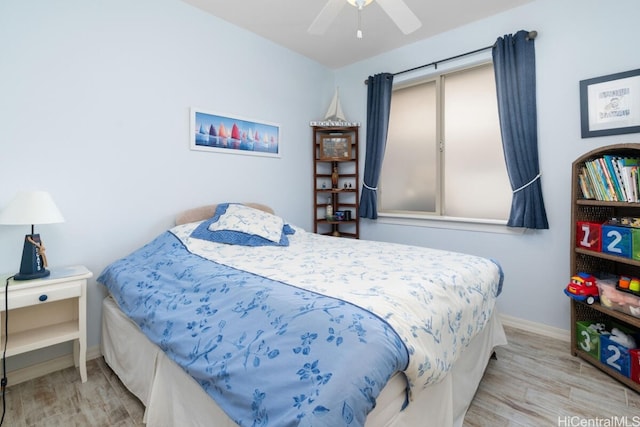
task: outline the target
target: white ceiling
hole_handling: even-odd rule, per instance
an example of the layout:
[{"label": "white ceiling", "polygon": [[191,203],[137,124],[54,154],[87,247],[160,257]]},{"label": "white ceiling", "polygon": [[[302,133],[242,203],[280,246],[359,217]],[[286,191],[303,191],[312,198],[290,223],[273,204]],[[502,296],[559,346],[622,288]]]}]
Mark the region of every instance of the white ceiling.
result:
[{"label": "white ceiling", "polygon": [[310,58],[332,69],[339,68],[434,35],[530,2],[535,0],[403,0],[422,22],[422,26],[416,31],[405,36],[375,2],[364,8],[361,18],[362,39],[356,39],[357,20],[357,9],[347,4],[323,36],[311,35],[306,31],[326,3],[326,0],[182,0],[218,17]]}]

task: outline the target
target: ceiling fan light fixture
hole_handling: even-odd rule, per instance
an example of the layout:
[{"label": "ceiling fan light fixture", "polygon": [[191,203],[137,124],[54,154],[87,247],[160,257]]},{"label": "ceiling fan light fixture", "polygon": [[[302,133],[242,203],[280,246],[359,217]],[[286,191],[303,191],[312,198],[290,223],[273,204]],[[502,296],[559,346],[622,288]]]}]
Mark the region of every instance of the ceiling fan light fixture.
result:
[{"label": "ceiling fan light fixture", "polygon": [[372,3],[373,0],[347,0],[348,3],[357,8],[360,10],[362,9],[371,3]]},{"label": "ceiling fan light fixture", "polygon": [[[317,35],[321,35],[325,33],[333,21],[340,13],[343,8],[347,3],[353,6],[357,9],[358,21],[358,30],[356,34],[357,38],[362,38],[362,34],[360,22],[362,10],[367,6],[373,2],[373,0],[326,0],[325,6],[316,17],[307,31],[311,34]],[[404,34],[409,34],[420,28],[422,24],[418,18],[405,3],[405,0],[375,0],[381,9],[385,12]]]}]

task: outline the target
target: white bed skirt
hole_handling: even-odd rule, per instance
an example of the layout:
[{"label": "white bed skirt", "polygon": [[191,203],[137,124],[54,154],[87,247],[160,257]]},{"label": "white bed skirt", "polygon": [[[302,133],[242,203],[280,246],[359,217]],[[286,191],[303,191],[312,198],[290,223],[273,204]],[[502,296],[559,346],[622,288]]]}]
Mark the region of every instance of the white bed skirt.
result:
[{"label": "white bed skirt", "polygon": [[[148,340],[135,324],[122,313],[112,298],[108,297],[103,302],[102,333],[102,352],[107,363],[131,392],[139,398],[146,408],[144,420],[149,427],[202,426],[211,427],[238,427],[204,391],[197,382],[171,360],[155,345]],[[462,426],[466,412],[472,400],[494,348],[507,343],[503,328],[495,311],[483,332],[476,336],[444,380],[418,393],[404,411],[400,410],[405,400],[406,381],[403,374],[396,374],[383,389],[377,400],[377,405],[367,418],[366,427],[411,427],[420,426],[429,427]]]}]

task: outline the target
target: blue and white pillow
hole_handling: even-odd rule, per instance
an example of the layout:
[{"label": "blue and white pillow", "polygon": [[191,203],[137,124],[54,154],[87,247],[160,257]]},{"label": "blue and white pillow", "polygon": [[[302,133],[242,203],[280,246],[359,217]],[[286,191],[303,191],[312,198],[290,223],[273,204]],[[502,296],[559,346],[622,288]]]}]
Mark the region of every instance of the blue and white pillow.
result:
[{"label": "blue and white pillow", "polygon": [[192,232],[191,237],[219,243],[249,246],[289,246],[287,234],[293,234],[294,230],[289,225],[285,224],[283,219],[277,216],[245,205],[224,203],[218,205],[213,217],[203,222]]}]

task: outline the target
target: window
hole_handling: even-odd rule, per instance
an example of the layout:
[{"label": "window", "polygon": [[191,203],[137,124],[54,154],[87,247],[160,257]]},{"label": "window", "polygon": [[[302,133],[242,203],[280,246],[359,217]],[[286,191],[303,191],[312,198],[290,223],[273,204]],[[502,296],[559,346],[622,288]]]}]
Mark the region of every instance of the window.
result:
[{"label": "window", "polygon": [[493,65],[485,63],[471,68],[429,76],[418,81],[395,83],[392,97],[388,137],[379,186],[379,214],[400,214],[495,220],[508,219],[511,202],[511,190],[504,159],[498,117]]}]

